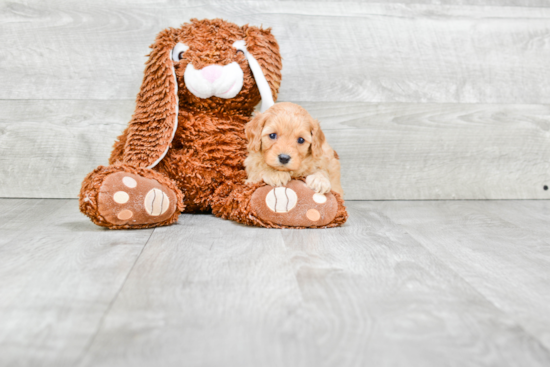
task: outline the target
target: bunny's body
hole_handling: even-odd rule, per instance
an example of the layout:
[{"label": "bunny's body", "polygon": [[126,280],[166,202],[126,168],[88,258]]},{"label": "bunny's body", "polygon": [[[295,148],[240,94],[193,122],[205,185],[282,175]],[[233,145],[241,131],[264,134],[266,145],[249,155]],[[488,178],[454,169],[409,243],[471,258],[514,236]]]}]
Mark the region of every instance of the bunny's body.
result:
[{"label": "bunny's body", "polygon": [[[243,164],[247,154],[244,132],[244,126],[250,119],[252,111],[233,111],[221,113],[198,111],[184,108],[180,108],[177,128],[171,147],[164,158],[154,169],[171,178],[184,193],[185,212],[207,212],[212,209],[211,201],[215,196],[215,192],[221,185],[246,180]],[[111,164],[121,163],[122,159],[122,150],[116,146],[110,159]],[[119,139],[118,145],[123,145],[125,138],[124,134]]]},{"label": "bunny's body", "polygon": [[219,19],[201,21],[195,20],[177,29],[170,28],[160,33],[152,46],[141,89],[136,101],[136,109],[128,127],[116,142],[107,167],[100,166],[84,179],[80,197],[80,208],[94,223],[111,228],[143,228],[170,224],[176,221],[180,212],[201,212],[212,211],[215,215],[247,224],[271,227],[337,226],[343,223],[347,216],[342,200],[338,196],[330,198],[334,204],[329,212],[316,222],[298,221],[296,225],[286,219],[279,223],[271,217],[265,221],[256,212],[261,212],[262,198],[255,204],[250,201],[262,184],[247,185],[244,163],[247,153],[247,143],[244,131],[245,124],[250,120],[255,107],[261,100],[264,107],[269,107],[276,100],[281,78],[282,63],[277,43],[270,31],[246,25],[242,27]]}]

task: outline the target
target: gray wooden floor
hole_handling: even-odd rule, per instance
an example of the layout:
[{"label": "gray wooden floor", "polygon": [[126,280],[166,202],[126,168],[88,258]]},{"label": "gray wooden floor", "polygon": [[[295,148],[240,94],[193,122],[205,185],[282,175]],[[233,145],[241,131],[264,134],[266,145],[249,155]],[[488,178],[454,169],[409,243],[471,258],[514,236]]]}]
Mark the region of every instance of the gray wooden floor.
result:
[{"label": "gray wooden floor", "polygon": [[549,366],[550,358],[550,201],[438,201],[348,202],[350,219],[344,228],[325,230],[270,230],[246,227],[207,215],[183,215],[177,225],[153,230],[111,231],[96,227],[77,211],[77,200],[1,199],[0,204],[0,366],[12,366],[438,366]]}]

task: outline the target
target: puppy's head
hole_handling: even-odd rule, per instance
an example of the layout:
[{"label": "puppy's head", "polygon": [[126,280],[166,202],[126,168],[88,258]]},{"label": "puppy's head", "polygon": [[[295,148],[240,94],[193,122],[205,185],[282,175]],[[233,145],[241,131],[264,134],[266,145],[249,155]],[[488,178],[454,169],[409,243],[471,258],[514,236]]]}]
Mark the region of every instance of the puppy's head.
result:
[{"label": "puppy's head", "polygon": [[298,170],[303,160],[309,157],[318,158],[322,156],[323,152],[322,146],[326,139],[317,120],[313,119],[305,109],[293,103],[284,102],[276,104],[263,113],[256,114],[252,120],[247,124],[245,130],[248,141],[248,151],[253,152],[261,152],[266,163],[271,167],[277,170],[290,171]]}]

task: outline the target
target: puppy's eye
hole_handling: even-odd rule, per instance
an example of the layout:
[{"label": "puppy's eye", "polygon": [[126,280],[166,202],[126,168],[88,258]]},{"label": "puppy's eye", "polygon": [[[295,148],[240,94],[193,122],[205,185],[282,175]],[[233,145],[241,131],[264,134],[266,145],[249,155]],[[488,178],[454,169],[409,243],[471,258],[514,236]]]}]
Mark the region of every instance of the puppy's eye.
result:
[{"label": "puppy's eye", "polygon": [[179,60],[183,59],[184,51],[183,51],[178,54],[178,58]]},{"label": "puppy's eye", "polygon": [[276,133],[273,133],[269,134],[270,139],[276,139],[277,135]]},{"label": "puppy's eye", "polygon": [[244,51],[242,50],[237,50],[236,55],[243,54],[244,56]]},{"label": "puppy's eye", "polygon": [[299,137],[297,140],[299,144],[302,144],[306,141],[301,137]]}]

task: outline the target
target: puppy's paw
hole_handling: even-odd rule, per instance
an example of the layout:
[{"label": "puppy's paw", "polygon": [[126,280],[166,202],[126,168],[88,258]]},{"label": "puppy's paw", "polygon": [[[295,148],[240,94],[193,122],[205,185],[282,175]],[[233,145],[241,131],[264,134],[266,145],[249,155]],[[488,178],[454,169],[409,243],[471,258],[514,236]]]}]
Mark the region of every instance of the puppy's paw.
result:
[{"label": "puppy's paw", "polygon": [[320,172],[315,173],[310,175],[306,177],[306,185],[311,189],[318,193],[324,194],[331,191],[331,185],[330,181],[324,174]]},{"label": "puppy's paw", "polygon": [[275,187],[284,186],[291,180],[291,176],[289,172],[282,171],[278,171],[272,170],[274,171],[268,171],[263,173],[262,177],[264,182],[269,185]]}]

